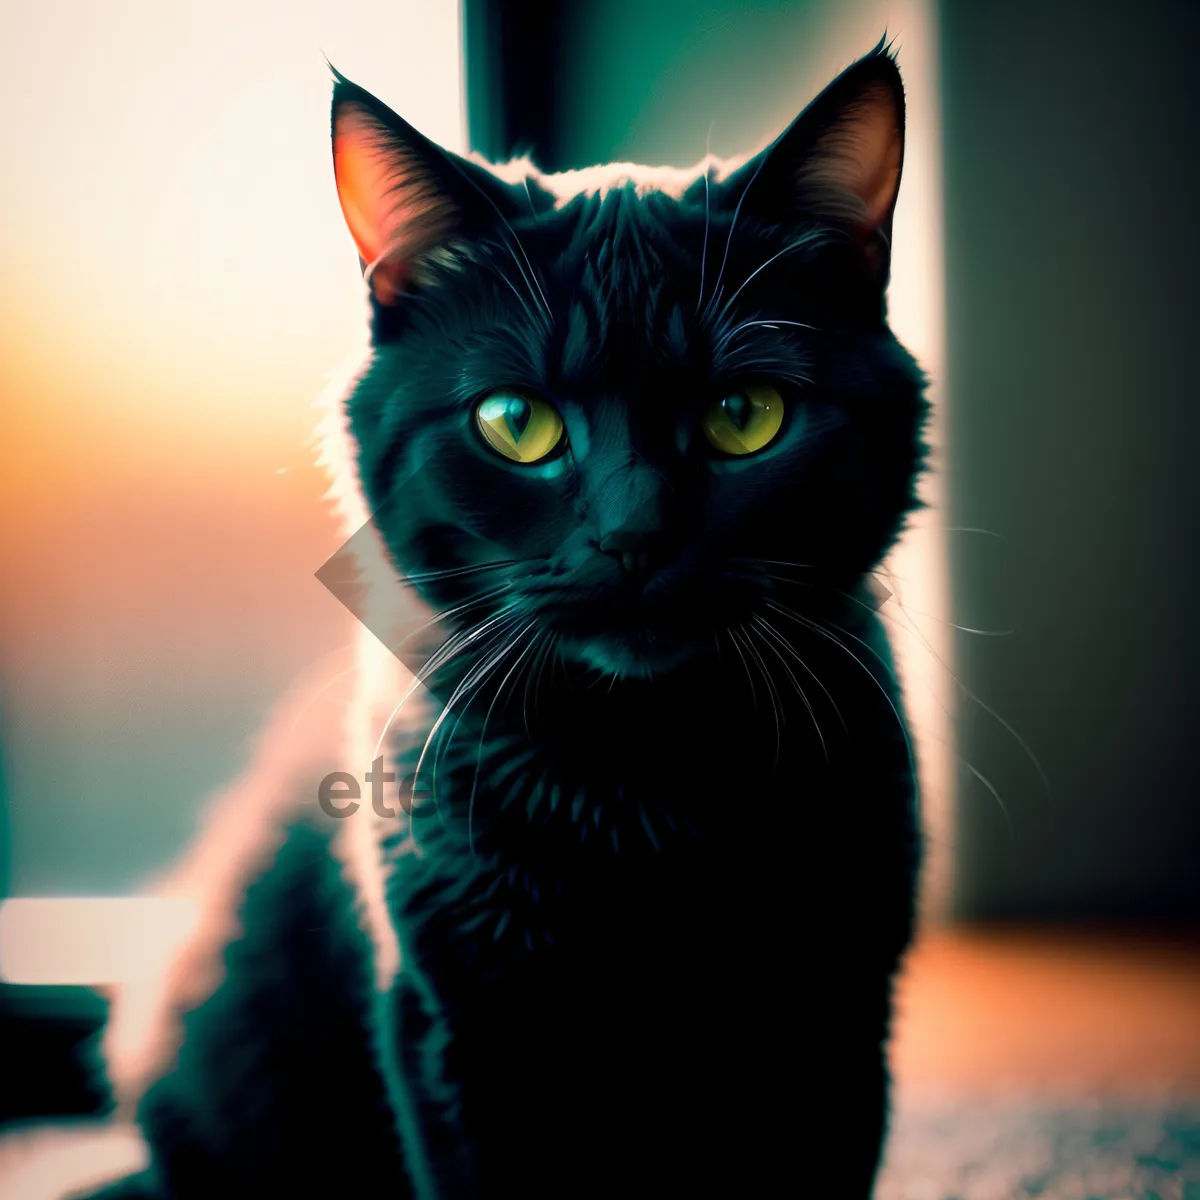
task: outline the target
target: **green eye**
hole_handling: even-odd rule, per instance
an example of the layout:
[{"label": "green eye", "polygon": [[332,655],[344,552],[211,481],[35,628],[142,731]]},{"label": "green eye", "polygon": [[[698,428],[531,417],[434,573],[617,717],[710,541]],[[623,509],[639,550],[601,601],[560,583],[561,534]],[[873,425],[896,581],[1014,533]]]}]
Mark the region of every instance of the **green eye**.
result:
[{"label": "green eye", "polygon": [[778,391],[766,384],[750,384],[732,392],[706,409],[701,416],[701,426],[709,444],[723,453],[736,456],[745,456],[761,450],[774,440],[782,425],[785,405]]},{"label": "green eye", "polygon": [[544,459],[558,447],[563,438],[564,428],[561,416],[552,404],[540,398],[506,390],[499,390],[488,395],[477,405],[476,418],[480,431],[492,449],[511,461],[524,464],[532,464]]}]

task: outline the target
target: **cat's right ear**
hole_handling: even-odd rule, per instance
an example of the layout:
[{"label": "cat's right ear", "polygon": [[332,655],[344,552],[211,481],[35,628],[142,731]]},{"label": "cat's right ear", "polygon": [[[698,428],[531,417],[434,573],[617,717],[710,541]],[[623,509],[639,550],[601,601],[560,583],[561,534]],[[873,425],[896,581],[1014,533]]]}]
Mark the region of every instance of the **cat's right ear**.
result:
[{"label": "cat's right ear", "polygon": [[843,229],[860,251],[869,277],[879,284],[886,283],[893,217],[901,176],[904,146],[905,107],[902,80],[893,54],[883,38],[873,50],[846,69],[813,100],[778,139],[732,174],[722,187],[728,204],[777,225],[818,220]]},{"label": "cat's right ear", "polygon": [[366,279],[377,303],[395,305],[411,286],[421,257],[453,241],[501,224],[515,214],[515,201],[508,186],[484,169],[437,146],[365,90],[335,71],[331,122],[334,168],[338,197]]}]

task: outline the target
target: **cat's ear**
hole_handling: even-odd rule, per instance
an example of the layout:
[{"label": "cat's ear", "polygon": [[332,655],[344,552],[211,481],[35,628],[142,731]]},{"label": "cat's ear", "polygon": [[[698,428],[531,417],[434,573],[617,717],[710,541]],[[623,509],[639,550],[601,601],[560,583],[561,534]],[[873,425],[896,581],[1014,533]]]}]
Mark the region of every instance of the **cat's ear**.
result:
[{"label": "cat's ear", "polygon": [[905,115],[903,85],[893,56],[881,41],[874,50],[841,73],[793,122],[781,136],[730,176],[725,183],[725,201],[774,224],[821,219],[844,229],[861,248],[867,268],[874,277],[886,277],[893,215],[902,171]]},{"label": "cat's ear", "polygon": [[469,237],[501,224],[516,212],[512,189],[480,166],[435,145],[376,98],[335,71],[331,126],[335,177],[339,200],[373,296],[383,306],[397,303],[411,285],[422,257],[460,237]]}]

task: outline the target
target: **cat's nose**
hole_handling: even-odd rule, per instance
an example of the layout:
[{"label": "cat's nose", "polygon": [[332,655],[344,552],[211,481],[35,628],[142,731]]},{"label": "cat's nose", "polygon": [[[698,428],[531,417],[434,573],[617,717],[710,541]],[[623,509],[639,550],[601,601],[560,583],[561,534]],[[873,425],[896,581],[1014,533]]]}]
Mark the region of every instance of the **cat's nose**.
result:
[{"label": "cat's nose", "polygon": [[641,532],[613,532],[601,538],[597,546],[602,552],[618,561],[627,575],[635,582],[644,584],[655,575],[665,559],[665,540],[661,534]]}]

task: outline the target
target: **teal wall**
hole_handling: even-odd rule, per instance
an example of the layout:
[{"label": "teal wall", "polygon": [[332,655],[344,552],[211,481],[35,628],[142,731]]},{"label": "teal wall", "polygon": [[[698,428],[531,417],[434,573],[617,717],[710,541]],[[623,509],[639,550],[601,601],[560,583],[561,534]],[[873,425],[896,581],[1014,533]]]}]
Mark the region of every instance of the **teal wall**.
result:
[{"label": "teal wall", "polygon": [[[748,3],[677,0],[601,0],[569,6],[572,16],[566,27],[565,60],[557,69],[561,108],[559,166],[574,167],[612,160],[687,167],[703,157],[711,124],[711,150],[722,156],[747,152],[781,129],[811,96],[820,74],[819,65],[839,31],[834,5],[809,2]],[[864,52],[883,30],[882,18],[869,41],[846,48],[841,66]]]},{"label": "teal wall", "polygon": [[991,796],[968,780],[959,796],[959,908],[967,916],[1136,917],[1200,916],[1200,785],[1197,780],[1200,659],[1195,630],[1200,534],[1200,406],[1195,345],[1200,324],[1194,206],[1200,194],[1200,75],[1195,64],[1200,5],[1151,0],[1136,5],[1072,0],[962,0],[942,10],[948,342],[947,411],[951,524],[989,527],[1009,539],[963,538],[951,564],[959,611],[984,614],[1018,631],[1011,639],[960,639],[957,664],[962,678],[1023,733],[1044,764],[1053,788],[1049,796],[1013,738],[986,714],[965,712],[959,750],[993,781],[1009,809],[1013,834]]}]

